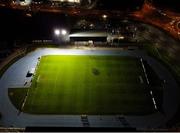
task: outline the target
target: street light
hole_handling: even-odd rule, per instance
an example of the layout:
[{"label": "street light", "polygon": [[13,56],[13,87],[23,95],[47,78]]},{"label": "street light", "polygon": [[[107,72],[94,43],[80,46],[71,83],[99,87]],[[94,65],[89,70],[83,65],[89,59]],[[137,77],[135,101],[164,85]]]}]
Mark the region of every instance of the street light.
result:
[{"label": "street light", "polygon": [[103,20],[104,19],[107,19],[107,15],[103,14],[105,15],[102,15]]}]

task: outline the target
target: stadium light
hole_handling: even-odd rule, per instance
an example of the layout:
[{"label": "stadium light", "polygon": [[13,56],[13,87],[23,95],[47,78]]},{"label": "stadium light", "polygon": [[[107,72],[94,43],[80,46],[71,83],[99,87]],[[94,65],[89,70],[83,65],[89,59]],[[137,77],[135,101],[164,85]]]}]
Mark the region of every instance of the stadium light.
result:
[{"label": "stadium light", "polygon": [[68,32],[64,29],[63,30],[62,28],[61,33],[64,37],[67,33]]},{"label": "stadium light", "polygon": [[58,36],[60,35],[60,30],[59,29],[55,29],[54,32],[55,35]]}]

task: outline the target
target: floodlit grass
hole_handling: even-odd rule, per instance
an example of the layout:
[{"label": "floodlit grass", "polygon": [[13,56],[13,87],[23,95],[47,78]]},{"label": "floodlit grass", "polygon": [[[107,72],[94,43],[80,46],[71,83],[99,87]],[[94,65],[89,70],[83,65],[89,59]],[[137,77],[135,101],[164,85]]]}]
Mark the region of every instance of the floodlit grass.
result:
[{"label": "floodlit grass", "polygon": [[[140,83],[139,76],[142,76],[145,83],[145,81],[141,65],[139,60],[134,58],[114,56],[45,56],[42,57],[28,95],[28,97],[23,110],[24,112],[36,114],[97,114],[101,115],[124,114],[145,114],[152,113],[154,110],[152,102],[150,95],[148,91],[145,87],[147,85]],[[15,94],[18,89],[10,89]]]}]

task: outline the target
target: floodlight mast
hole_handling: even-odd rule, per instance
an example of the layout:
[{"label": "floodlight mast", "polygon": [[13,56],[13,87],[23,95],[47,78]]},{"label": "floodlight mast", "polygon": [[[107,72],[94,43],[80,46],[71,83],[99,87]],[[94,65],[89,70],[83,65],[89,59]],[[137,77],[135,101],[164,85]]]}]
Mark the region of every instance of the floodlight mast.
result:
[{"label": "floodlight mast", "polygon": [[68,30],[67,30],[64,28],[55,28],[53,32],[55,33],[53,33],[54,37],[54,41],[57,43],[61,43],[59,42],[64,43],[65,43],[69,41],[69,35]]},{"label": "floodlight mast", "polygon": [[64,37],[67,33],[68,32],[64,29],[63,30],[62,28],[61,33]]},{"label": "floodlight mast", "polygon": [[60,30],[59,29],[55,29],[54,32],[55,35],[58,36],[60,35]]},{"label": "floodlight mast", "polygon": [[67,30],[63,29],[59,30],[61,29],[56,29],[55,28],[54,33],[56,36],[62,35],[63,36],[67,35]]}]

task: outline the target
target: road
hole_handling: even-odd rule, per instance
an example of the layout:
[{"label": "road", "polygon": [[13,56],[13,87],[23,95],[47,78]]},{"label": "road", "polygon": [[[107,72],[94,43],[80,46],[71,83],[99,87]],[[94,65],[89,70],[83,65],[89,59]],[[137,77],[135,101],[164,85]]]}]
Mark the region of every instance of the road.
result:
[{"label": "road", "polygon": [[148,3],[144,3],[144,4],[141,10],[139,11],[134,12],[131,14],[130,15],[131,17],[139,21],[141,21],[145,23],[153,25],[162,29],[171,35],[175,38],[179,40],[180,38],[180,14],[171,12],[167,10],[168,11],[162,11],[156,8],[152,5]]}]

